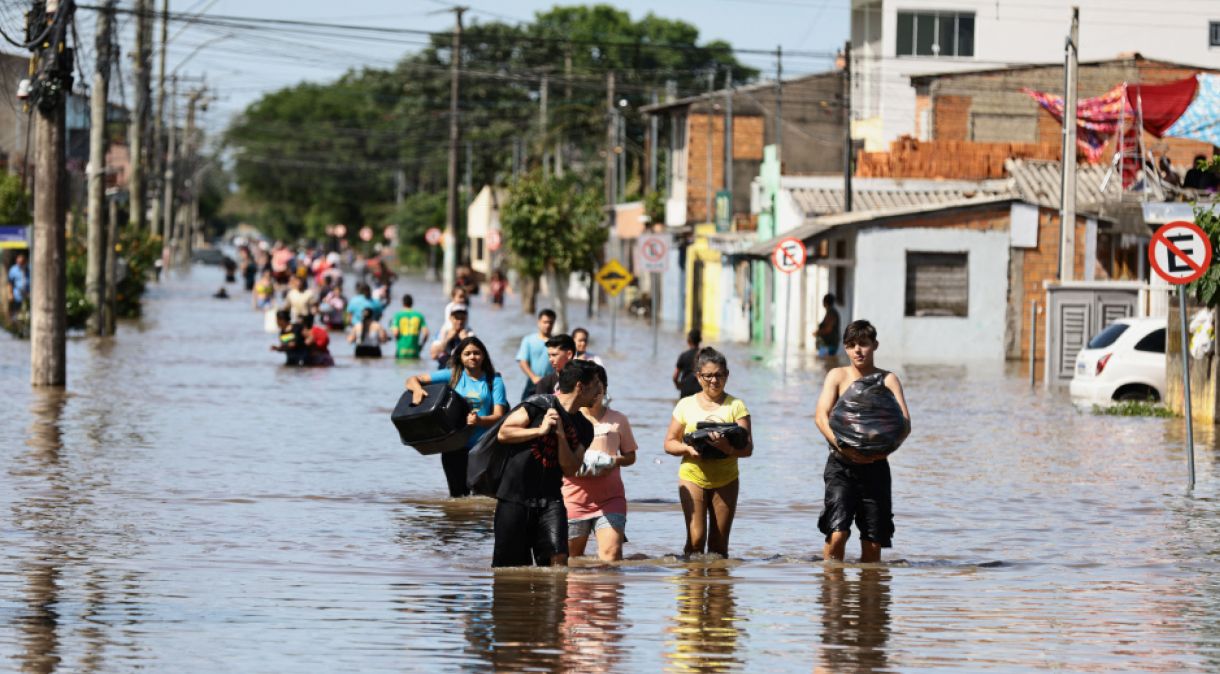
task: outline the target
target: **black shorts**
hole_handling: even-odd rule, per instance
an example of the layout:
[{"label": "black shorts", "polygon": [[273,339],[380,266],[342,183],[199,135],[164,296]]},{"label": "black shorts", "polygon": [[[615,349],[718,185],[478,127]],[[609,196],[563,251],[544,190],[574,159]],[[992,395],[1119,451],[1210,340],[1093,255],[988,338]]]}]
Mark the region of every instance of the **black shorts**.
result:
[{"label": "black shorts", "polygon": [[360,358],[382,358],[382,352],[380,346],[374,345],[357,345],[355,348],[355,357]]},{"label": "black shorts", "polygon": [[860,532],[861,539],[878,544],[882,547],[890,547],[894,529],[891,496],[891,476],[889,463],[885,460],[863,465],[849,463],[833,452],[828,457],[824,473],[825,488],[824,499],[824,509],[818,521],[819,529],[828,539],[833,532],[849,532],[853,520]]},{"label": "black shorts", "polygon": [[554,500],[544,507],[532,507],[510,501],[498,500],[494,518],[494,536],[495,538],[492,567],[529,566],[550,566],[553,555],[567,554],[568,529],[566,509],[562,500]]}]

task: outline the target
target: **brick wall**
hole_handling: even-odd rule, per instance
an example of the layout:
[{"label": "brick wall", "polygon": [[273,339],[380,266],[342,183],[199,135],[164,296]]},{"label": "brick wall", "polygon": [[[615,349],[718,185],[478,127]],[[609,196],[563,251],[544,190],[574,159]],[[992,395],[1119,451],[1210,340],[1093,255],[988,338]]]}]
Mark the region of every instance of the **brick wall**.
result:
[{"label": "brick wall", "polygon": [[[1045,352],[1044,335],[1041,327],[1045,325],[1046,297],[1044,282],[1055,280],[1058,276],[1060,241],[1059,221],[1057,212],[1042,207],[1039,211],[1038,248],[1023,250],[1020,281],[1023,293],[1020,328],[1020,360],[1027,361],[1029,357],[1029,330],[1031,318],[1030,302],[1036,300],[1043,313],[1039,315],[1038,347],[1036,357],[1040,362]],[[1085,246],[1085,218],[1078,218],[1075,232],[1074,278],[1083,278]]]},{"label": "brick wall", "polygon": [[883,224],[889,228],[950,228],[977,231],[1007,231],[1010,225],[1010,208],[1008,203],[997,205],[991,205],[975,208],[906,217],[887,221]]},{"label": "brick wall", "polygon": [[969,140],[969,113],[973,100],[972,96],[956,95],[935,96],[932,105],[932,133],[931,138],[941,140]]},{"label": "brick wall", "polygon": [[[692,113],[688,118],[688,133],[687,200],[688,222],[707,222],[709,215],[707,211],[708,175],[708,133],[710,120],[712,163],[711,178],[712,196],[724,186],[724,115]],[[764,135],[764,121],[762,117],[752,116],[733,116],[733,156],[735,160],[761,160],[763,155]],[[743,195],[734,193],[735,211],[746,212],[749,206],[748,194]]]},{"label": "brick wall", "polygon": [[979,143],[961,140],[941,140],[922,142],[907,137],[892,142],[889,152],[859,152],[855,175],[863,177],[896,177],[955,179],[995,179],[1005,177],[1004,161],[1009,158],[1040,159],[1059,159],[1059,142],[1049,143]]}]

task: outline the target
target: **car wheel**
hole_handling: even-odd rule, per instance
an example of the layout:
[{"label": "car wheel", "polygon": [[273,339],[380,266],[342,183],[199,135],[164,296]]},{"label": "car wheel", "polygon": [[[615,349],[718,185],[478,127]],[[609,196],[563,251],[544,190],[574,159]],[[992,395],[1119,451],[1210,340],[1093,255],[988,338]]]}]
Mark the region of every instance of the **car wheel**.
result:
[{"label": "car wheel", "polygon": [[1140,386],[1136,387],[1127,387],[1119,390],[1114,396],[1114,400],[1121,402],[1133,401],[1146,402],[1159,402],[1160,398],[1156,391],[1149,387]]}]

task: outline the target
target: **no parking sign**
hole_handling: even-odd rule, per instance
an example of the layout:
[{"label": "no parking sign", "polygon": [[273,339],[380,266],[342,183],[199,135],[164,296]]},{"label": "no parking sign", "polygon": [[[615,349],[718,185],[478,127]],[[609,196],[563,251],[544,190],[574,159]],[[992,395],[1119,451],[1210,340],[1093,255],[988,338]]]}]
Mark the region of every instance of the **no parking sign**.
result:
[{"label": "no parking sign", "polygon": [[1148,249],[1149,262],[1154,272],[1163,279],[1171,284],[1182,285],[1195,281],[1206,272],[1211,262],[1213,253],[1209,238],[1199,226],[1187,221],[1175,221],[1166,224],[1159,228],[1154,235]]}]

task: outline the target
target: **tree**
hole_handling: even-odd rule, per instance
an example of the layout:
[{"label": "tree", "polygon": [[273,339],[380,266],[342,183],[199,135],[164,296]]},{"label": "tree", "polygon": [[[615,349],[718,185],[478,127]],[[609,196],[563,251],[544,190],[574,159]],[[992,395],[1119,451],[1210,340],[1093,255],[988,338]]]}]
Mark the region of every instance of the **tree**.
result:
[{"label": "tree", "polygon": [[[607,239],[608,232],[603,223],[602,204],[600,190],[583,182],[578,176],[571,174],[562,178],[544,177],[538,172],[532,172],[513,186],[511,196],[501,212],[501,223],[514,268],[533,285],[545,274],[553,292],[558,316],[556,330],[561,332],[567,329],[566,311],[568,280],[572,273],[594,273],[598,256]],[[533,313],[532,302],[525,302],[526,312]]]}]

